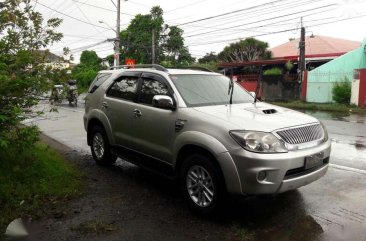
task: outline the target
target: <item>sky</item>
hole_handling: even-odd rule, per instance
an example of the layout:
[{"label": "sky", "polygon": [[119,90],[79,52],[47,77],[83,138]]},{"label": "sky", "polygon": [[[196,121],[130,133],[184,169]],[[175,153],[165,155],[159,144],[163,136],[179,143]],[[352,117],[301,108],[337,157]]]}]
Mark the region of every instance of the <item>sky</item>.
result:
[{"label": "sky", "polygon": [[[162,0],[121,0],[121,29],[125,28],[134,16],[138,14],[148,14],[152,6],[159,5],[164,11],[164,22],[171,26],[177,25],[184,30],[185,43],[193,57],[199,58],[210,52],[218,53],[229,44],[249,37],[253,37],[266,42],[272,47],[285,43],[291,38],[298,38],[300,34],[301,21],[306,30],[306,35],[320,35],[357,41],[361,42],[366,36],[366,0],[258,0],[254,1],[244,0],[188,0],[184,1]],[[58,30],[65,35],[62,41],[50,47],[50,51],[61,56],[63,47],[69,47],[74,57],[74,62],[79,62],[80,55],[83,49],[95,50],[101,58],[113,53],[113,46],[111,42],[100,43],[109,38],[115,38],[114,29],[116,25],[116,0],[33,0],[36,5],[35,9],[43,14],[45,19],[56,17],[64,19]]]}]

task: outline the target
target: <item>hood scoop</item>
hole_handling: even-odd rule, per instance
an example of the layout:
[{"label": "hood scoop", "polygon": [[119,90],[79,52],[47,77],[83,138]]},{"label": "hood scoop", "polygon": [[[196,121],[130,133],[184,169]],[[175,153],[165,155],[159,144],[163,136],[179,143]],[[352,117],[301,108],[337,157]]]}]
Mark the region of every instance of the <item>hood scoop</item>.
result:
[{"label": "hood scoop", "polygon": [[275,114],[281,112],[281,110],[276,109],[272,108],[260,107],[253,107],[249,108],[245,108],[245,110],[258,114],[262,114],[266,115]]},{"label": "hood scoop", "polygon": [[273,114],[278,112],[274,109],[265,109],[261,111],[265,114]]}]

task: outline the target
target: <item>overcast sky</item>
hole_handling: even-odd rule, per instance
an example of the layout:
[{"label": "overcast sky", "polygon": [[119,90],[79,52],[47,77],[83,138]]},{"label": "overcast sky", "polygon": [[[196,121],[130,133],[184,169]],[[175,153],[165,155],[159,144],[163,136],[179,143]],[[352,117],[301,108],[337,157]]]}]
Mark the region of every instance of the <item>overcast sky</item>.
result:
[{"label": "overcast sky", "polygon": [[[289,38],[298,38],[300,34],[300,18],[303,17],[303,23],[306,28],[307,35],[321,35],[358,41],[362,41],[366,36],[366,0],[258,0],[254,1],[244,0],[188,0],[184,1],[162,0],[131,0],[127,1],[121,0],[121,29],[124,29],[136,14],[148,14],[152,6],[159,5],[164,11],[164,21],[170,25],[177,25],[184,30],[185,43],[194,57],[199,58],[211,51],[218,53],[228,44],[253,35],[260,40],[268,42],[271,47],[287,42]],[[112,2],[116,3],[117,0],[39,0],[35,8],[42,13],[46,19],[53,17],[64,18],[63,25],[58,29],[65,34],[62,41],[56,45],[50,47],[50,51],[61,55],[63,47],[69,47],[73,52],[76,62],[78,62],[82,48],[96,44],[106,39],[115,37],[115,32],[108,29],[116,27],[116,8]],[[88,49],[97,51],[101,58],[113,53],[113,47],[111,43],[104,43]],[[209,18],[221,14],[227,14],[221,17]],[[205,18],[210,19],[202,21],[195,21]],[[99,23],[102,19],[106,24]]]}]

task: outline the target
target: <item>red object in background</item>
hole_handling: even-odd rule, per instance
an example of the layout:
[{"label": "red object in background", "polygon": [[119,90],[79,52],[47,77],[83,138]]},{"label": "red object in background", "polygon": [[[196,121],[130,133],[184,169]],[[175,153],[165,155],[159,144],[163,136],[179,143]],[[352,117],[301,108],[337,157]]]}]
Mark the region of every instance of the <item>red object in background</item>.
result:
[{"label": "red object in background", "polygon": [[359,98],[358,103],[359,107],[364,108],[366,108],[366,69],[360,69],[358,70],[359,74],[360,81],[359,90]]},{"label": "red object in background", "polygon": [[251,92],[255,92],[257,87],[257,83],[259,82],[256,81],[244,81],[240,82],[237,82],[248,91]]},{"label": "red object in background", "polygon": [[125,59],[125,65],[135,65],[136,64],[136,60],[134,59]]}]

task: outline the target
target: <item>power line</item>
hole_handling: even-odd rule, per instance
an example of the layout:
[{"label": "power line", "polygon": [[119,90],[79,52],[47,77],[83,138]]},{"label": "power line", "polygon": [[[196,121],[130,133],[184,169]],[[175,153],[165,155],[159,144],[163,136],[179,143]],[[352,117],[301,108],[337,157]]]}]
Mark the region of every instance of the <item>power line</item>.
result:
[{"label": "power line", "polygon": [[168,13],[182,9],[190,6],[198,4],[202,2],[206,1],[208,0],[202,0],[200,1],[194,2],[180,7],[170,10],[169,10],[164,13]]},{"label": "power line", "polygon": [[114,2],[113,0],[110,0],[115,7],[117,8],[117,6]]},{"label": "power line", "polygon": [[[87,3],[82,4],[84,5],[96,8],[107,11],[116,13],[118,11],[110,9],[95,5]],[[136,15],[121,12],[121,14],[134,17]],[[81,2],[77,0],[72,0],[75,2],[81,3]]]},{"label": "power line", "polygon": [[[211,45],[210,44],[222,43],[227,42],[238,41],[244,39],[244,37],[241,37],[243,38],[239,38],[222,40],[208,42],[195,44],[187,44],[190,46]],[[353,17],[341,19],[339,20],[323,23],[307,26],[308,28],[313,27],[330,24],[337,22],[346,21],[353,19],[359,18],[366,17],[366,13],[365,15],[361,15]],[[255,35],[249,37],[245,37],[246,38],[251,38],[269,35],[274,34],[282,33],[292,31],[300,29],[298,28],[295,28],[291,29],[287,29],[285,30],[272,32],[263,34]]]},{"label": "power line", "polygon": [[258,5],[246,8],[237,10],[234,11],[221,14],[208,17],[196,20],[195,20],[188,22],[176,25],[179,26],[186,25],[192,23],[199,22],[215,18],[228,15],[235,13],[244,11],[253,9],[264,6],[274,4],[278,2],[289,1],[287,0],[278,0],[267,3]]},{"label": "power line", "polygon": [[110,29],[108,28],[94,24],[91,23],[77,18],[61,12],[57,10],[47,6],[39,2],[38,3],[38,4],[46,8],[54,11],[62,15],[70,18],[83,23],[86,24],[97,27],[105,29],[109,29],[108,30]]},{"label": "power line", "polygon": [[[258,9],[253,11],[246,12],[244,16],[244,19],[248,19],[250,15],[258,15],[258,11],[262,15],[267,14],[265,13],[270,13],[270,14],[281,11],[282,12],[288,9],[292,9],[299,6],[303,6],[306,4],[315,2],[312,0],[308,0],[305,2],[301,2],[301,0],[295,3],[295,5],[291,2],[289,3],[285,3],[281,5],[275,6],[270,6],[267,8]],[[223,25],[225,25],[231,23],[237,23],[240,18],[241,20],[241,17],[237,18],[239,16],[244,14],[241,13],[240,14],[227,17],[224,18],[225,21],[214,25],[209,26],[189,25],[187,25],[193,27],[197,28],[201,28],[206,29],[204,28],[210,29],[214,29],[214,27],[219,26],[220,26],[222,30]],[[186,32],[185,35],[200,31],[201,30],[194,30],[192,31]],[[226,20],[232,19],[236,18],[234,19],[236,20],[227,22]],[[218,20],[215,20],[216,24]],[[268,10],[266,11],[264,13],[264,10]]]},{"label": "power line", "polygon": [[[255,23],[262,22],[266,21],[280,18],[284,17],[289,16],[300,14],[302,13],[311,11],[328,7],[336,5],[334,4],[328,4],[330,5],[326,5],[319,7],[314,8],[301,11],[293,13],[287,14],[282,15],[265,19],[257,21],[255,21],[230,27],[231,28],[239,27]],[[185,37],[186,38],[203,35],[206,34],[216,32],[221,30],[213,30],[211,31],[207,31],[207,32],[190,35]]]}]

